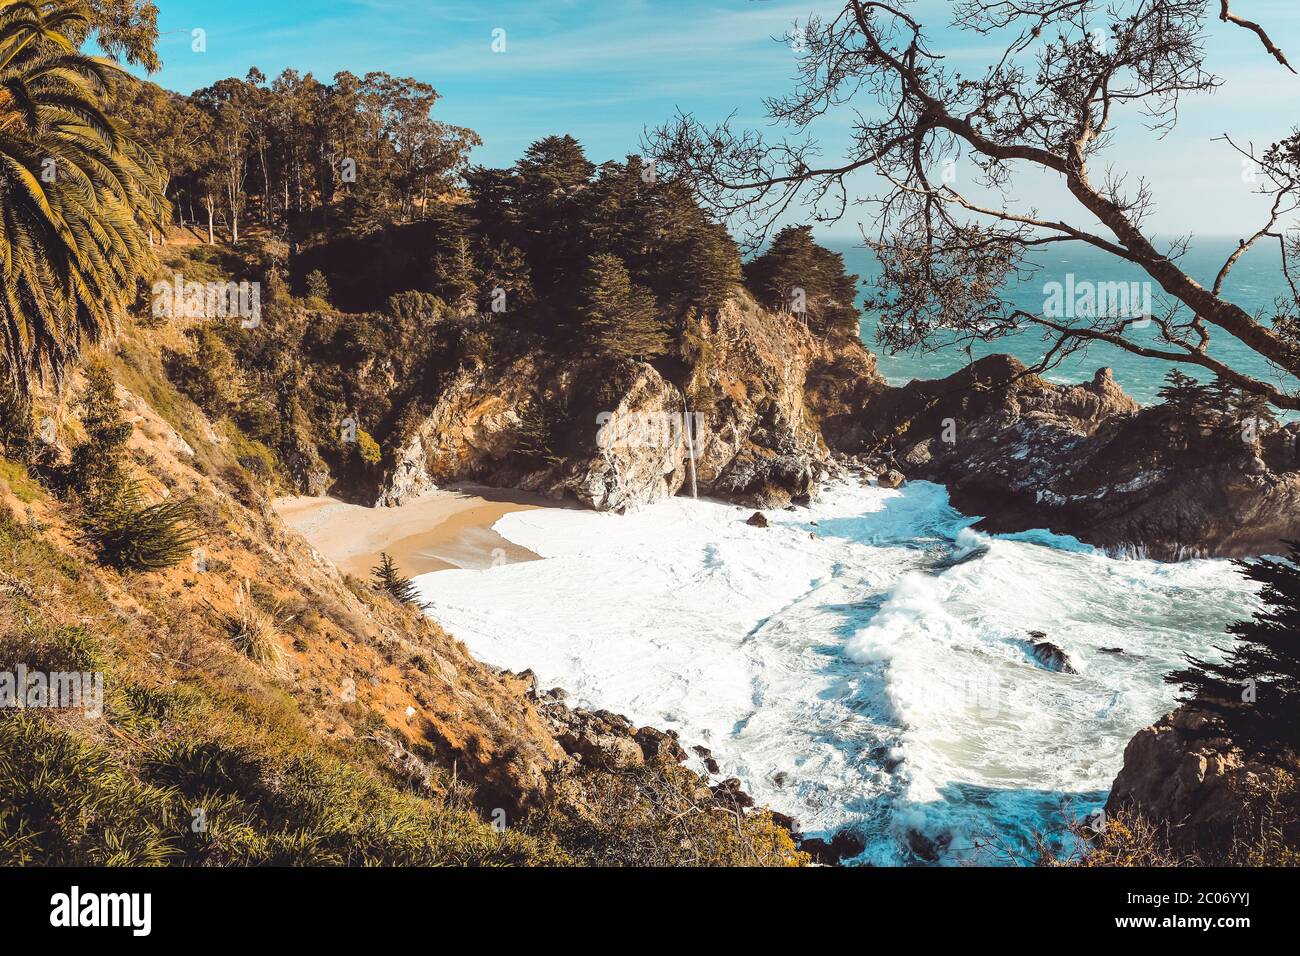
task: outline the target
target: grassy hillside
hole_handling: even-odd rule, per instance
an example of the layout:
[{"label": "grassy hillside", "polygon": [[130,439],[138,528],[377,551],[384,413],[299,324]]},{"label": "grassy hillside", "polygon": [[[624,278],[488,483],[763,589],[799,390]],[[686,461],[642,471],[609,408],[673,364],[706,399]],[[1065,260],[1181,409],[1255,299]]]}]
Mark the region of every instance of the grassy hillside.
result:
[{"label": "grassy hillside", "polygon": [[78,373],[60,395],[39,394],[31,409],[8,410],[0,472],[0,670],[103,672],[104,713],[51,708],[0,711],[0,864],[329,864],[798,863],[806,859],[768,815],[728,805],[672,759],[625,768],[583,763],[568,755],[518,679],[484,666],[434,623],[365,582],[345,577],[274,516],[267,497],[284,485],[282,459],[228,414],[210,417],[176,388],[168,364],[195,355],[197,339],[180,323],[138,319],[103,354],[128,429],[127,469],[145,504],[184,501],[195,536],[190,558],[158,571],[120,570],[91,539],[87,501],[70,489],[69,463],[86,441],[86,375]]}]

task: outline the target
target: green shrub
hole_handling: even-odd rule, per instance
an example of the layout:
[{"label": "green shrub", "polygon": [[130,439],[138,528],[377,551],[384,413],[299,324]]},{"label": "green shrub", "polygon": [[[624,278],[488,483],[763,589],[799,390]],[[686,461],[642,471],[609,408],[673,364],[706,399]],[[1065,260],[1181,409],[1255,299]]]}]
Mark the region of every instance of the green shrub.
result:
[{"label": "green shrub", "polygon": [[231,351],[217,330],[210,326],[201,326],[190,332],[194,347],[192,355],[173,354],[168,363],[168,373],[177,388],[212,418],[218,418],[235,413],[240,407],[245,389],[242,372]]},{"label": "green shrub", "polygon": [[382,459],[382,451],[380,446],[370,434],[362,429],[358,428],[356,436],[357,440],[356,445],[358,455],[363,463],[370,466],[378,465]]},{"label": "green shrub", "polygon": [[328,302],[331,293],[328,281],[324,273],[319,270],[312,270],[306,277],[306,289],[308,298],[317,298]]},{"label": "green shrub", "polygon": [[116,395],[116,383],[109,368],[99,361],[85,366],[86,390],[78,404],[86,439],[73,450],[69,470],[69,485],[88,507],[94,508],[121,497],[127,483],[126,445],[133,431],[133,425],[124,419]]},{"label": "green shrub", "polygon": [[132,485],[114,499],[97,502],[87,510],[85,529],[103,562],[120,570],[152,571],[174,566],[190,557],[194,545],[201,536],[195,525],[195,513],[192,501],[188,499],[171,500],[145,506],[137,487]]},{"label": "green shrub", "polygon": [[36,459],[38,448],[38,438],[30,400],[11,385],[0,384],[0,445],[6,457],[29,465]]},{"label": "green shrub", "polygon": [[411,290],[393,294],[387,301],[385,308],[390,315],[401,320],[429,323],[436,321],[446,313],[447,307],[442,299],[430,293]]}]

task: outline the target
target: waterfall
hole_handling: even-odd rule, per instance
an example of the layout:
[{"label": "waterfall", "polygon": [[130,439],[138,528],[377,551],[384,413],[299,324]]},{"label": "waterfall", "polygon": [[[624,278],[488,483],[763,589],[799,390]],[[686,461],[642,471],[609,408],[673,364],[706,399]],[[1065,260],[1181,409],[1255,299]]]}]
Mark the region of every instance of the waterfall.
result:
[{"label": "waterfall", "polygon": [[695,461],[696,448],[695,444],[696,438],[684,391],[678,389],[682,396],[683,416],[683,432],[687,446],[687,457],[690,479],[691,494],[693,499],[698,499],[697,480]]}]

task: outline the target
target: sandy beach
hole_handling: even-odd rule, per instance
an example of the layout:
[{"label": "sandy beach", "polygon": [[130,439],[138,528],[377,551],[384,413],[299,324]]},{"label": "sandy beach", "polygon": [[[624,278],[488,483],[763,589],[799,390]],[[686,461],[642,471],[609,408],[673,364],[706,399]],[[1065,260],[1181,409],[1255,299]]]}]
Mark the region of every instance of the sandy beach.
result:
[{"label": "sandy beach", "polygon": [[343,572],[367,579],[383,551],[391,555],[401,572],[408,577],[449,568],[482,569],[504,561],[516,562],[537,559],[537,554],[513,544],[492,530],[492,526],[507,513],[557,505],[554,501],[526,492],[467,485],[428,492],[398,508],[374,508],[353,504],[331,497],[292,496],[275,499],[273,506],[287,524],[303,535],[315,548],[335,562]]}]

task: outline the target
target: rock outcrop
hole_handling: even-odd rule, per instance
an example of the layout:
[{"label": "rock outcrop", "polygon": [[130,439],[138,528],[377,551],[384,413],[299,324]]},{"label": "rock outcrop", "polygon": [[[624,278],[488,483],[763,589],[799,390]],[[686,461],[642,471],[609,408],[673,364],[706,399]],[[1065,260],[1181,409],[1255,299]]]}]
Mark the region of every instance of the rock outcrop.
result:
[{"label": "rock outcrop", "polygon": [[1078,673],[1067,653],[1057,645],[1046,640],[1046,634],[1040,631],[1031,631],[1030,636],[1030,652],[1033,658],[1046,669],[1067,674],[1074,674]]},{"label": "rock outcrop", "polygon": [[1186,705],[1137,733],[1126,747],[1123,766],[1115,780],[1106,807],[1107,813],[1134,812],[1165,826],[1171,845],[1184,852],[1225,851],[1234,840],[1251,839],[1250,826],[1264,814],[1273,795],[1292,789],[1298,770],[1294,762],[1268,762],[1249,758],[1227,738],[1214,715]]},{"label": "rock outcrop", "polygon": [[532,352],[497,367],[463,367],[440,393],[430,414],[397,442],[392,466],[383,477],[376,504],[398,505],[424,490],[457,481],[469,480],[569,497],[598,510],[625,511],[696,488],[697,493],[760,507],[783,506],[794,496],[808,495],[829,470],[830,450],[824,428],[837,442],[861,429],[856,413],[867,396],[883,388],[870,353],[855,340],[824,343],[793,317],[766,312],[742,295],[726,303],[715,316],[693,322],[689,335],[693,360],[655,363]]},{"label": "rock outcrop", "polygon": [[[637,727],[625,716],[606,710],[591,711],[569,706],[563,702],[563,693],[556,694],[557,688],[540,695],[529,670],[520,674],[502,673],[505,678],[525,679],[528,697],[549,725],[556,741],[575,765],[585,769],[627,771],[639,768],[675,767],[686,762],[689,756],[674,731],[661,731],[650,726]],[[739,778],[729,778],[709,787],[707,778],[683,767],[682,772],[689,775],[697,801],[718,803],[739,812],[755,808],[755,801],[743,788]],[[691,749],[701,757],[709,774],[716,774],[719,767],[706,747],[696,746]],[[795,820],[773,813],[775,823],[792,832],[798,828]]]},{"label": "rock outcrop", "polygon": [[1300,423],[1263,432],[1258,441],[1245,440],[1239,429],[1187,421],[1165,405],[1142,408],[1121,390],[1107,369],[1100,369],[1090,384],[1053,385],[1032,374],[1010,356],[990,356],[945,379],[887,389],[871,400],[864,414],[862,450],[889,457],[907,477],[946,484],[954,506],[969,514],[985,516],[978,527],[997,533],[1047,527],[1111,551],[1170,560],[1201,556],[1238,556],[1279,551],[1280,541],[1300,535]]}]

